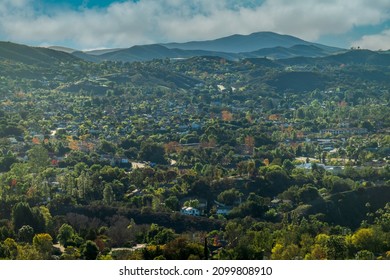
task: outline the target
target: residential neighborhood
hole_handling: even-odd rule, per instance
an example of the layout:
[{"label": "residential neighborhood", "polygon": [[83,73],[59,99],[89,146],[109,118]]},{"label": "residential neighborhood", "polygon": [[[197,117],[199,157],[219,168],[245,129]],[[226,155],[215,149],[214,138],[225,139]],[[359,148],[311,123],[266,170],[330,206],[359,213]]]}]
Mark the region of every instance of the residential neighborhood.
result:
[{"label": "residential neighborhood", "polygon": [[[390,248],[387,225],[390,169],[390,150],[389,79],[374,75],[384,66],[353,63],[343,65],[330,61],[271,60],[259,58],[231,61],[217,57],[199,56],[186,59],[157,59],[141,62],[106,61],[94,63],[74,58],[42,65],[11,60],[0,60],[0,259],[176,259],[388,259]],[[364,242],[359,239],[364,233],[370,241]],[[339,254],[333,249],[338,246],[344,250]],[[50,244],[44,249],[37,244]],[[358,51],[352,51],[351,55],[359,55]],[[372,74],[365,79],[364,73]]]}]

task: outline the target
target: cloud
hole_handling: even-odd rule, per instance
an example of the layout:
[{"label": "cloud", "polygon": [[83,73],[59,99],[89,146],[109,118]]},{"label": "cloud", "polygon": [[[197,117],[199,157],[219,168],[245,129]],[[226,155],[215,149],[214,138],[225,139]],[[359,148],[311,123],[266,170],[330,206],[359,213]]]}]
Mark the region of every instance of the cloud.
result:
[{"label": "cloud", "polygon": [[364,36],[359,40],[353,42],[352,46],[357,47],[359,46],[360,48],[376,50],[382,49],[383,50],[390,50],[390,29],[387,29],[380,33],[381,34],[369,35]]},{"label": "cloud", "polygon": [[324,35],[343,34],[355,27],[380,24],[390,19],[390,2],[386,0],[313,0],[300,1],[280,0],[246,0],[242,1],[222,0],[155,0],[123,1],[114,3],[104,8],[91,8],[79,7],[76,11],[69,8],[50,7],[49,11],[33,5],[37,1],[28,0],[2,0],[0,7],[0,31],[4,39],[26,42],[45,42],[50,45],[59,42],[72,42],[72,47],[87,48],[125,46],[148,43],[210,39],[238,33],[245,34],[260,31],[271,31],[298,36],[307,40],[315,40]]}]

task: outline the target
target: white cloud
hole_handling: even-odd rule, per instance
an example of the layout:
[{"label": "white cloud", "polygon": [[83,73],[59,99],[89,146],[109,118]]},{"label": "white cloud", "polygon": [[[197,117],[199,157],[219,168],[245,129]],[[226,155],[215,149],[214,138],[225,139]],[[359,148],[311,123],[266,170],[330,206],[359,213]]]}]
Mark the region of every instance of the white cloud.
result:
[{"label": "white cloud", "polygon": [[354,27],[379,24],[390,19],[390,0],[310,0],[302,1],[280,0],[247,0],[238,2],[229,0],[141,0],[137,2],[129,1],[115,3],[106,8],[84,9],[75,10],[63,9],[50,10],[49,15],[36,8],[31,0],[3,0],[0,4],[0,31],[4,39],[26,42],[43,42],[55,44],[57,42],[73,42],[74,46],[84,48],[123,46],[146,43],[210,39],[237,33],[246,34],[258,31],[273,31],[297,36],[307,40],[317,40],[321,35],[342,34],[350,30]]},{"label": "white cloud", "polygon": [[382,33],[373,35],[369,35],[363,36],[360,40],[353,42],[352,46],[354,47],[358,47],[366,49],[379,50],[379,49],[386,50],[390,50],[390,29],[386,29]]}]

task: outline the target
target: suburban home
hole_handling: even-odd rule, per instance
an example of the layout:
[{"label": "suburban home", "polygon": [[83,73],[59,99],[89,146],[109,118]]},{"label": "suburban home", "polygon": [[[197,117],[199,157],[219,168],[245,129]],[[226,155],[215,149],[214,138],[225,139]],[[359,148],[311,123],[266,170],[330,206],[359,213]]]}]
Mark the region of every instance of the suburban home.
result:
[{"label": "suburban home", "polygon": [[368,132],[369,131],[365,128],[339,128],[335,129],[323,129],[319,132],[322,134],[324,134],[329,133],[333,135],[352,134],[367,134]]},{"label": "suburban home", "polygon": [[200,216],[200,211],[198,209],[191,207],[184,207],[180,210],[180,214],[181,213],[185,215],[196,216]]}]

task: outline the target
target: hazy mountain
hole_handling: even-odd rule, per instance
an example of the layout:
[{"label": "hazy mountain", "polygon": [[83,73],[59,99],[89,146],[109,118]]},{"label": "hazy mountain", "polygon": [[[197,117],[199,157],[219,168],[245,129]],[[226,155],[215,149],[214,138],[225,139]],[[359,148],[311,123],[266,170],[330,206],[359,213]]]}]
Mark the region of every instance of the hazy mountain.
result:
[{"label": "hazy mountain", "polygon": [[188,58],[196,56],[217,56],[231,60],[235,60],[248,58],[267,57],[274,59],[290,58],[299,56],[310,57],[315,57],[324,56],[341,51],[341,49],[323,45],[307,42],[296,37],[269,32],[260,32],[247,35],[234,35],[214,40],[183,43],[158,44],[134,46],[126,49],[112,49],[98,50],[80,53],[80,52],[72,53],[76,56],[86,60],[95,62],[107,60],[128,62],[139,61],[148,61],[148,60],[169,58],[173,59],[177,58]]},{"label": "hazy mountain", "polygon": [[271,48],[280,47],[289,48],[296,45],[314,45],[328,51],[336,51],[340,49],[318,44],[314,44],[289,35],[283,35],[271,32],[259,32],[248,35],[234,35],[213,40],[201,41],[196,41],[184,43],[175,43],[161,44],[168,48],[175,48],[185,50],[202,50],[233,53],[244,53],[251,52],[266,48]]},{"label": "hazy mountain", "polygon": [[231,60],[236,60],[248,58],[256,58],[265,57],[273,59],[281,59],[301,56],[304,57],[320,57],[329,55],[333,53],[313,45],[296,45],[289,48],[281,47],[277,47],[261,49],[253,52],[239,53],[232,53],[212,51],[202,50],[192,50],[170,49],[161,45],[145,45],[141,46],[136,46],[129,48],[103,54],[98,56],[94,55],[92,56],[85,53],[72,53],[80,58],[90,61],[96,62],[100,60],[105,60],[129,62],[138,61],[146,61],[156,59],[161,59],[168,58],[173,59],[188,58],[198,56],[215,56]]},{"label": "hazy mountain", "polygon": [[130,48],[103,54],[97,57],[104,60],[119,61],[127,62],[140,61],[146,61],[156,59],[163,59],[167,58],[176,59],[188,58],[196,56],[217,56],[228,59],[232,60],[236,60],[240,58],[240,56],[236,54],[232,54],[219,52],[206,51],[202,50],[192,50],[170,49],[161,45],[156,44],[152,45],[148,45],[136,46]]},{"label": "hazy mountain", "polygon": [[270,32],[259,32],[248,35],[234,35],[214,40],[164,44],[141,45],[123,49],[106,49],[83,52],[68,48],[56,46],[45,48],[32,47],[5,42],[0,42],[0,58],[14,60],[19,62],[44,64],[59,61],[83,60],[92,62],[113,61],[129,62],[140,61],[149,61],[155,59],[186,59],[199,56],[219,57],[231,60],[266,58],[274,60],[281,60],[280,64],[355,64],[390,65],[390,57],[388,52],[377,52],[365,50],[357,50],[349,51],[319,44],[311,43],[289,35],[282,35]]},{"label": "hazy mountain", "polygon": [[79,60],[79,59],[67,53],[46,48],[32,47],[24,45],[17,44],[9,42],[0,42],[0,59],[4,59],[12,61],[25,63],[28,64],[50,64],[58,62],[64,62],[75,61]]}]

